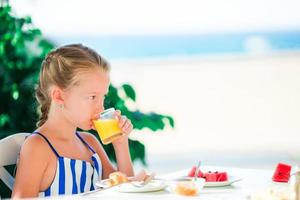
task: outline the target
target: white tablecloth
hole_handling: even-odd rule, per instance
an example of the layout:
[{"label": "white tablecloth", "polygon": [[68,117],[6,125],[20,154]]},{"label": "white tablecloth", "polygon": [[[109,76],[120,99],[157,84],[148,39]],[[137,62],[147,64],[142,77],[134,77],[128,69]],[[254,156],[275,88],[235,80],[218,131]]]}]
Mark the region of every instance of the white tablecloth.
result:
[{"label": "white tablecloth", "polygon": [[[107,189],[101,191],[93,192],[89,194],[79,196],[80,199],[127,199],[125,200],[132,199],[173,199],[201,199],[205,200],[224,199],[232,200],[239,199],[248,199],[250,194],[258,191],[263,190],[275,184],[271,180],[272,175],[274,171],[268,170],[249,169],[237,168],[211,167],[202,167],[202,171],[216,171],[226,171],[231,176],[238,178],[242,178],[242,180],[238,182],[234,183],[230,186],[210,188],[205,188],[201,190],[198,196],[193,197],[183,196],[176,194],[170,190],[168,188],[162,191],[145,193],[122,193],[117,191],[115,187]],[[175,177],[179,177],[187,174],[188,169],[184,170],[181,170],[173,173],[157,175],[157,177],[168,179],[171,179]]]}]

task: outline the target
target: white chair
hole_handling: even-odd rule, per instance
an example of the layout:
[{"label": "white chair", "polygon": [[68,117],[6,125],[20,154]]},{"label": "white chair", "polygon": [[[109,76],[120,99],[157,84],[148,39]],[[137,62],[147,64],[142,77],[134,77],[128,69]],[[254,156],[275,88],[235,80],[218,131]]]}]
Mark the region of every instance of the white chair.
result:
[{"label": "white chair", "polygon": [[20,150],[23,143],[26,137],[30,135],[30,133],[18,133],[7,137],[0,140],[0,178],[6,186],[7,185],[12,191],[14,183],[14,179],[10,174],[4,167],[4,166],[16,164],[18,159]]}]

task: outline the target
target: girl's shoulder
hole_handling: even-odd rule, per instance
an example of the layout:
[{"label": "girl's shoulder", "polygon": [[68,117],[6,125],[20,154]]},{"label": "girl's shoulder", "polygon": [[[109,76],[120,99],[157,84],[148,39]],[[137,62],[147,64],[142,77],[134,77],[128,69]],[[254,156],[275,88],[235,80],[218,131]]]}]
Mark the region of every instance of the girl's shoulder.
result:
[{"label": "girl's shoulder", "polygon": [[32,146],[39,147],[43,148],[45,145],[45,148],[48,144],[46,140],[41,136],[36,134],[32,134],[30,135],[26,138],[22,147],[25,146]]},{"label": "girl's shoulder", "polygon": [[49,148],[49,145],[45,139],[40,136],[35,134],[32,134],[26,138],[21,148],[21,150],[20,155],[23,156],[34,159],[38,159],[42,158],[42,160],[46,161],[49,156],[49,155],[51,152],[51,148]]}]

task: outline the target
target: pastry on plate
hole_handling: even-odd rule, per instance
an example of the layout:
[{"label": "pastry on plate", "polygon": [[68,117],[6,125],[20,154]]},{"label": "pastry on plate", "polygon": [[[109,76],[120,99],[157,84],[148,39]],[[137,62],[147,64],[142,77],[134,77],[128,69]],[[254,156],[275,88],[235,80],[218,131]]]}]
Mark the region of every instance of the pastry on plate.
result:
[{"label": "pastry on plate", "polygon": [[108,179],[107,183],[109,186],[113,186],[118,185],[122,183],[128,182],[128,178],[127,178],[126,174],[123,173],[118,171],[119,172],[114,172],[109,175],[109,179]]}]

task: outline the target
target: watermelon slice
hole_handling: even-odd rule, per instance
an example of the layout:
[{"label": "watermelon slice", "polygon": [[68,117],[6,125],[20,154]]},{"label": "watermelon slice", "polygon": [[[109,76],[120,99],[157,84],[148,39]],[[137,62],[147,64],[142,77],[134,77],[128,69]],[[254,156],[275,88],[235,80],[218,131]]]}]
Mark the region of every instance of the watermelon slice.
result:
[{"label": "watermelon slice", "polygon": [[[227,172],[219,172],[217,171],[213,172],[209,171],[205,173],[203,173],[200,169],[197,176],[200,178],[205,178],[206,180],[206,182],[219,182],[228,181],[228,179]],[[190,177],[194,177],[196,169],[196,166],[193,166],[189,172],[188,175]]]},{"label": "watermelon slice", "polygon": [[209,172],[211,171],[207,172],[204,174],[204,178],[205,178],[207,182],[216,182],[217,180],[217,174],[213,172]]},{"label": "watermelon slice", "polygon": [[228,177],[226,172],[218,172],[217,175],[217,181],[220,182],[224,181],[228,181]]},{"label": "watermelon slice", "polygon": [[291,166],[291,165],[286,164],[282,163],[278,163],[278,164],[273,175],[272,180],[276,182],[288,182],[290,178]]},{"label": "watermelon slice", "polygon": [[[196,166],[193,166],[191,170],[189,171],[188,176],[190,177],[194,177],[196,169]],[[199,170],[198,173],[197,177],[202,178],[203,176],[203,174],[201,170]]]},{"label": "watermelon slice", "polygon": [[206,172],[204,175],[204,179],[205,178],[207,182],[220,182],[227,181],[228,179],[227,172],[220,172],[216,171],[214,172],[208,171],[210,172]]}]

